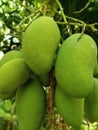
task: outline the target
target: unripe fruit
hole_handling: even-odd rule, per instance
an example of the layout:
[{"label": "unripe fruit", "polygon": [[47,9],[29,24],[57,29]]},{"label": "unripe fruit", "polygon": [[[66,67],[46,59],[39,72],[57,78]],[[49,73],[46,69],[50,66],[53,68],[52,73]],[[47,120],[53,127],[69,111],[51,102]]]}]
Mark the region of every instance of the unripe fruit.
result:
[{"label": "unripe fruit", "polygon": [[[24,59],[22,58],[17,58],[12,60],[11,60],[7,62],[3,65],[0,67],[0,95],[5,95],[7,95],[7,97],[5,96],[5,99],[8,98],[8,96],[8,94],[10,98],[10,94],[13,94],[14,91],[19,87],[25,83],[29,78],[31,74],[31,70],[29,69],[25,63]],[[0,98],[3,98],[4,100],[4,97],[1,96]]]},{"label": "unripe fruit", "polygon": [[94,78],[94,85],[93,89],[89,95],[85,98],[85,103],[84,101],[85,106],[84,104],[85,112],[85,116],[89,121],[94,122],[98,121],[98,79]]},{"label": "unripe fruit", "polygon": [[16,113],[18,117],[19,126],[19,130],[39,130],[41,126],[44,119],[44,117],[46,113],[46,100],[45,93],[39,81],[37,80],[32,80],[30,81],[25,84],[20,88],[18,90],[16,96]]},{"label": "unripe fruit", "polygon": [[57,25],[55,21],[51,18],[47,16],[42,16],[31,23],[26,30],[23,35],[22,42],[22,51],[27,64],[31,68],[33,72],[39,75],[47,74],[50,70],[52,66],[55,55],[55,53],[59,44],[60,38],[60,33]]},{"label": "unripe fruit", "polygon": [[4,55],[0,61],[0,67],[4,64],[10,60],[17,58],[23,58],[23,57],[20,51],[16,50],[12,50],[8,52]]},{"label": "unripe fruit", "polygon": [[55,104],[57,108],[58,114],[59,112],[61,116],[67,124],[72,126],[73,127],[77,130],[81,130],[80,129],[82,123],[84,112],[84,99],[82,98],[78,99],[80,98],[74,98],[65,94],[59,86],[57,86],[55,92]]},{"label": "unripe fruit", "polygon": [[80,35],[82,34],[78,33],[72,35],[64,41],[58,52],[56,61],[55,66],[55,74],[56,80],[59,85],[59,87],[61,87],[66,94],[76,97],[84,97],[88,95],[92,89],[94,84],[93,78],[94,72],[95,67],[97,63],[97,49],[95,41],[88,35],[86,34]]}]

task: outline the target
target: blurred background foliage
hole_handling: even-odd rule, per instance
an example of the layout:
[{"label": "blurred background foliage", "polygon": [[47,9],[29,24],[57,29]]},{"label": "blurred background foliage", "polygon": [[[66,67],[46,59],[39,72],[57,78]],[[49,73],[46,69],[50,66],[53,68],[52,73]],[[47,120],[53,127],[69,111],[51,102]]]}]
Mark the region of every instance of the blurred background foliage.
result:
[{"label": "blurred background foliage", "polygon": [[[21,44],[22,34],[29,24],[35,19],[40,16],[45,15],[49,16],[54,18],[54,19],[57,23],[60,29],[61,35],[61,44],[64,39],[70,35],[74,33],[79,32],[83,33],[84,32],[92,36],[95,40],[98,46],[98,0],[0,0],[0,52],[1,56],[5,53],[11,50],[15,49],[19,49],[21,48]],[[0,130],[18,130],[17,117],[15,114],[15,104],[14,99],[10,100],[6,100],[4,101],[0,100]],[[71,127],[67,127],[63,120],[59,115],[56,110],[56,108],[54,108],[51,119],[50,120],[47,113],[43,126],[42,125],[41,130],[72,130],[72,128]],[[82,130],[98,130],[98,123],[96,122],[92,124],[89,122],[84,120],[82,127]]]}]

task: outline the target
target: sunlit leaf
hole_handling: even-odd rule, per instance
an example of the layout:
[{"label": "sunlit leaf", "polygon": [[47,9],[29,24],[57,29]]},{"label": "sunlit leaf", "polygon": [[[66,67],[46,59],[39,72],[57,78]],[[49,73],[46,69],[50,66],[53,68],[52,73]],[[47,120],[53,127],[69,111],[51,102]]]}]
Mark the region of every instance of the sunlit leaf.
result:
[{"label": "sunlit leaf", "polygon": [[0,34],[0,43],[4,38],[4,34]]},{"label": "sunlit leaf", "polygon": [[98,3],[98,0],[89,0],[92,2]]}]

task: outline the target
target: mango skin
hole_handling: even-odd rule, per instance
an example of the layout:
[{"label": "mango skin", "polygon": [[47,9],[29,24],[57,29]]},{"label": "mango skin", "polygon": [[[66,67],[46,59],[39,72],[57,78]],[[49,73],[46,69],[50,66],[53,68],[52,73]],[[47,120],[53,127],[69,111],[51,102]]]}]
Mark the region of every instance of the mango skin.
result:
[{"label": "mango skin", "polygon": [[10,60],[17,58],[23,58],[23,57],[20,51],[16,50],[12,50],[8,52],[4,55],[0,61],[0,67],[4,64]]},{"label": "mango skin", "polygon": [[76,97],[85,97],[89,94],[93,87],[94,83],[93,79],[94,69],[97,63],[97,49],[95,41],[88,35],[86,34],[81,35],[80,33],[77,33],[72,35],[64,41],[58,52],[56,61],[55,66],[55,74],[56,80],[59,85],[63,90],[66,94]]},{"label": "mango skin", "polygon": [[98,121],[98,79],[94,78],[94,85],[93,89],[89,95],[85,98],[84,104],[85,116],[89,121],[93,123],[94,122]]},{"label": "mango skin", "polygon": [[29,81],[20,88],[18,90],[16,96],[16,113],[18,117],[19,126],[19,130],[39,130],[39,129],[41,126],[43,122],[45,114],[46,114],[46,96],[44,91],[42,87],[40,82],[37,80],[31,80]]},{"label": "mango skin", "polygon": [[80,130],[80,129],[82,123],[84,112],[84,98],[76,98],[66,95],[59,86],[57,86],[55,92],[55,97],[54,95],[55,101],[55,105],[57,108],[58,114],[59,112],[61,116],[67,124],[72,126],[73,127],[78,130]]},{"label": "mango skin", "polygon": [[52,66],[55,55],[55,53],[58,47],[60,39],[60,34],[59,29],[55,21],[51,18],[47,16],[41,16],[31,23],[26,30],[23,35],[22,42],[22,51],[27,64],[31,68],[34,73],[38,75],[42,75],[47,74],[50,70]]},{"label": "mango skin", "polygon": [[31,72],[31,71],[25,63],[24,59],[20,58],[16,58],[16,59],[11,60],[5,63],[5,64],[0,67],[0,98],[2,99],[6,99],[10,98],[11,94],[12,96],[13,94],[16,90],[16,89],[22,85],[30,78]]}]

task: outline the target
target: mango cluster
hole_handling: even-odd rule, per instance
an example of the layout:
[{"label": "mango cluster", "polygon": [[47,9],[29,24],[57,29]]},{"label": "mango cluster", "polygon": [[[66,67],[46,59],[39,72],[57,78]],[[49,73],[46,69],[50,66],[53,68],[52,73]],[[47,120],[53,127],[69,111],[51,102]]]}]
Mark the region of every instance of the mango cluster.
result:
[{"label": "mango cluster", "polygon": [[93,122],[98,121],[98,80],[97,76],[98,72],[97,57],[97,46],[93,38],[86,34],[76,33],[67,38],[62,44],[58,51],[55,64],[55,74],[56,82],[55,99],[55,103],[58,110],[58,111],[63,118],[69,125],[73,126],[76,130],[80,130],[83,119],[85,119],[85,118],[91,122]]},{"label": "mango cluster", "polygon": [[[35,20],[27,27],[22,36],[22,46],[21,50],[13,50],[6,53],[0,61],[0,98],[4,100],[9,99],[15,97],[16,105],[16,112],[18,119],[19,126],[19,130],[36,130],[40,129],[46,114],[47,103],[46,96],[45,86],[49,86],[51,82],[55,85],[54,98],[54,104],[58,112],[67,124],[71,126],[77,130],[80,130],[83,119],[85,118],[92,122],[98,121],[98,78],[97,51],[97,47],[95,42],[93,38],[86,34],[77,33],[73,34],[69,37],[60,45],[60,32],[59,28],[56,23],[53,19],[47,16],[41,16]],[[54,78],[53,81],[50,82],[51,71],[52,70]]]},{"label": "mango cluster", "polygon": [[14,98],[16,102],[16,112],[18,119],[19,126],[19,130],[39,130],[43,122],[46,111],[47,106],[45,105],[47,104],[46,97],[46,93],[44,87],[45,86],[49,86],[50,80],[49,75],[48,75],[51,70],[54,63],[55,58],[57,49],[59,45],[60,39],[60,34],[59,29],[56,23],[52,18],[46,16],[42,16],[32,22],[27,28],[23,34],[22,41],[22,48],[19,50],[12,50],[5,54],[1,60],[0,61],[0,98],[3,100],[10,99]]}]

